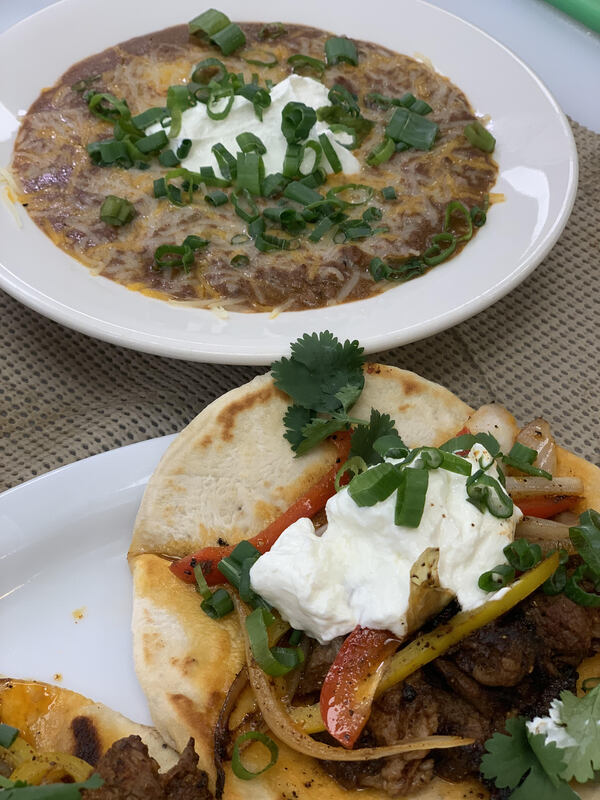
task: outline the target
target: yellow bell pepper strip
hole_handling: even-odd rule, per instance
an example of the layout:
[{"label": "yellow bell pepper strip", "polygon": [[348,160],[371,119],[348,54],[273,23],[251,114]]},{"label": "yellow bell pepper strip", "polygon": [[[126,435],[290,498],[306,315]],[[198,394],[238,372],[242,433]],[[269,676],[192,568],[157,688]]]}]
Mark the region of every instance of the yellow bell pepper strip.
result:
[{"label": "yellow bell pepper strip", "polygon": [[[431,632],[419,635],[409,644],[400,650],[391,658],[388,667],[375,692],[377,697],[425,665],[444,653],[475,631],[493,621],[510,610],[541,586],[555,571],[559,564],[559,553],[554,553],[511,585],[499,598],[492,599],[474,610],[461,612],[454,616],[449,622],[437,627]],[[326,729],[318,703],[313,706],[298,706],[290,709],[290,714],[295,724],[305,733],[315,733]]]}]

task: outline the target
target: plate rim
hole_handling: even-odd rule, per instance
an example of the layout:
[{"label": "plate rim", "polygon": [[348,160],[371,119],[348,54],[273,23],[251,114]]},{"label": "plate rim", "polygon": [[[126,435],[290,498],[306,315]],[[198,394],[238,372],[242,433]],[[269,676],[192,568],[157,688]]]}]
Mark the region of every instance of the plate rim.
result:
[{"label": "plate rim", "polygon": [[[509,48],[490,34],[456,14],[425,0],[410,0],[416,7],[421,6],[472,30],[492,47],[496,47],[511,59],[530,77],[552,111],[564,140],[565,168],[567,172],[567,187],[550,229],[513,271],[481,293],[432,317],[403,327],[370,334],[357,334],[368,354],[418,341],[455,326],[486,309],[513,290],[532,273],[555,245],[569,218],[576,196],[578,181],[578,156],[573,133],[566,116],[552,93],[533,69]],[[225,343],[217,336],[209,343],[178,338],[165,332],[150,333],[125,328],[105,319],[96,319],[41,292],[37,287],[15,275],[0,260],[0,287],[20,303],[51,320],[92,338],[141,352],[184,360],[241,365],[267,365],[289,351],[289,336],[284,341],[273,325],[271,340],[258,353],[255,345],[247,347],[241,343]],[[57,8],[80,5],[83,0],[59,0],[20,21],[0,34],[0,46],[24,28],[56,13]],[[317,314],[322,321],[321,329],[337,325],[328,313],[332,309],[325,307],[321,309],[283,313],[301,316]],[[357,308],[368,313],[364,306],[376,298],[368,298],[334,308]],[[209,324],[217,320],[210,311],[193,309],[193,313],[203,314]],[[269,319],[268,311],[251,314],[260,325]],[[86,271],[86,266],[62,251],[63,256]],[[165,301],[144,297],[144,301],[163,305]],[[89,279],[96,277],[113,284],[109,279],[87,273]],[[184,313],[192,310],[175,306],[174,311]],[[302,329],[316,328],[313,322],[308,322]],[[237,312],[229,312],[237,316],[250,316]],[[395,291],[393,286],[386,294]]]}]

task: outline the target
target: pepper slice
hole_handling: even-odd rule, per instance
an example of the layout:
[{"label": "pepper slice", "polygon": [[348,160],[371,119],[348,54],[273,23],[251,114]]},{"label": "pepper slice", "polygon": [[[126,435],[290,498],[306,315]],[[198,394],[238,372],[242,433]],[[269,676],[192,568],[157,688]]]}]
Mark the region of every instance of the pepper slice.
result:
[{"label": "pepper slice", "polygon": [[[283,531],[293,523],[303,517],[311,517],[324,508],[328,499],[335,494],[335,480],[341,463],[346,462],[350,449],[351,435],[350,431],[341,431],[330,438],[338,450],[336,462],[320,481],[311,488],[259,534],[249,540],[262,554],[270,549]],[[216,568],[221,559],[230,555],[235,545],[221,547],[207,547],[191,555],[170,564],[171,571],[184,582],[195,584],[194,566],[200,564],[208,586],[224,583],[223,575]]]},{"label": "pepper slice", "polygon": [[546,519],[550,518],[564,511],[571,510],[576,506],[580,499],[578,496],[530,496],[532,497],[515,500],[515,504],[519,507],[524,516],[529,516]]},{"label": "pepper slice", "polygon": [[374,695],[388,660],[398,648],[399,640],[391,632],[384,630],[376,630],[357,626],[345,640],[325,679],[321,690],[320,703],[321,716],[329,733],[346,748],[352,748],[369,718]]}]

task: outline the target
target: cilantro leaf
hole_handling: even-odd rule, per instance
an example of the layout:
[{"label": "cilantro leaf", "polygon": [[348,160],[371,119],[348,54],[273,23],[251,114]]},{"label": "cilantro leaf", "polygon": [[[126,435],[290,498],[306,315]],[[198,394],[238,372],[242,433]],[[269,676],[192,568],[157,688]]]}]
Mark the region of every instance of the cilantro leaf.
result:
[{"label": "cilantro leaf", "polygon": [[293,450],[297,452],[299,447],[304,440],[303,428],[309,424],[315,417],[315,412],[295,404],[289,406],[284,416],[283,420],[286,430],[283,437],[289,441]]},{"label": "cilantro leaf", "polygon": [[598,722],[600,718],[600,684],[584,696],[579,698],[569,691],[562,692],[560,698],[562,705],[560,713],[560,719],[565,726],[566,732],[577,741],[577,745],[565,748],[563,752],[566,765],[561,774],[565,780],[575,779],[582,784],[594,778],[594,770],[600,770],[600,726]]},{"label": "cilantro leaf", "polygon": [[380,438],[392,434],[398,435],[395,427],[395,423],[388,414],[382,414],[375,409],[371,409],[370,419],[368,424],[362,424],[357,426],[352,437],[352,444],[350,452],[350,457],[355,456],[361,456],[368,465],[380,463],[383,459],[379,453],[373,448],[375,441]]},{"label": "cilantro leaf", "polygon": [[296,449],[297,455],[302,455],[329,436],[347,427],[347,423],[345,419],[339,419],[334,417],[329,419],[317,418],[312,419],[302,430],[303,440]]},{"label": "cilantro leaf", "polygon": [[528,734],[524,717],[506,720],[507,735],[497,733],[484,744],[488,752],[482,757],[481,770],[484,777],[494,781],[497,787],[514,789],[509,800],[531,800],[531,798],[544,798],[544,800],[578,800],[578,796],[565,781],[558,778],[559,773],[565,768],[561,752],[554,743],[546,744],[544,736]]},{"label": "cilantro leaf", "polygon": [[579,525],[570,528],[569,533],[571,540],[578,552],[590,568],[595,572],[600,574],[600,513],[590,508],[581,515]]},{"label": "cilantro leaf", "polygon": [[2,800],[80,800],[81,796],[80,789],[98,789],[103,783],[101,776],[96,773],[84,782],[70,783],[59,783],[36,786],[17,781],[11,788],[4,789],[1,794]]},{"label": "cilantro leaf", "polygon": [[291,396],[296,404],[317,412],[330,413],[348,409],[361,392],[364,385],[362,349],[357,341],[340,343],[330,332],[326,331],[319,334],[305,334],[291,346],[292,354],[290,358],[283,358],[272,365],[272,373],[274,382],[277,387]]}]

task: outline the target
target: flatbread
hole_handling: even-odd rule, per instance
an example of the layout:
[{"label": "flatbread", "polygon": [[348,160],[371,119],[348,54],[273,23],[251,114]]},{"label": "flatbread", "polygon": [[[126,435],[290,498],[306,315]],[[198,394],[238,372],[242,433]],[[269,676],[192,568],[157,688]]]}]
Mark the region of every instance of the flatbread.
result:
[{"label": "flatbread", "polygon": [[78,693],[42,682],[0,678],[0,721],[19,729],[20,734],[36,750],[71,754],[83,759],[93,766],[116,740],[132,735],[138,735],[147,746],[150,754],[158,763],[162,771],[168,770],[177,763],[180,754],[166,744],[156,729],[135,723],[119,713]]},{"label": "flatbread", "polygon": [[[207,771],[214,785],[213,731],[227,691],[245,661],[242,634],[234,616],[215,622],[200,611],[200,599],[194,587],[174,577],[164,556],[184,556],[203,547],[226,542],[232,545],[259,532],[331,467],[336,452],[327,444],[296,460],[285,438],[282,419],[290,399],[276,389],[268,373],[221,397],[195,418],[168,449],[149,483],[135,525],[130,557],[134,583],[133,628],[134,656],[137,674],[150,706],[153,720],[168,743],[179,751],[193,735],[202,768]],[[407,445],[438,445],[459,432],[473,410],[449,391],[410,372],[387,366],[367,365],[364,390],[351,415],[368,419],[371,407],[390,414]],[[347,799],[348,792],[325,773],[319,763],[280,744],[279,762],[257,780],[239,781],[226,766],[225,800],[293,798],[297,800],[316,798]],[[578,474],[584,479],[588,505],[600,504],[600,470],[560,448],[559,474]],[[455,785],[436,779],[417,793],[419,800],[455,800],[466,797],[486,797],[477,781]],[[360,789],[361,800],[388,800],[388,795],[378,790]]]}]

